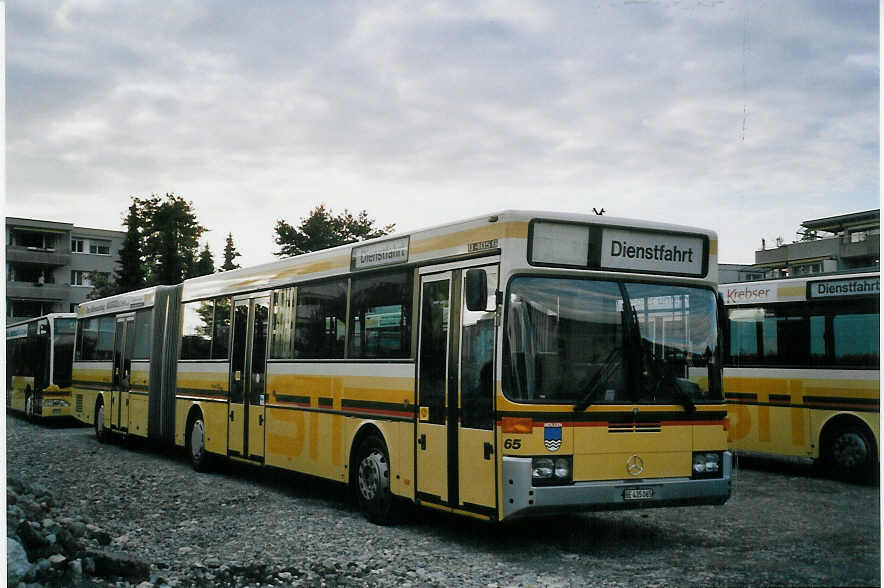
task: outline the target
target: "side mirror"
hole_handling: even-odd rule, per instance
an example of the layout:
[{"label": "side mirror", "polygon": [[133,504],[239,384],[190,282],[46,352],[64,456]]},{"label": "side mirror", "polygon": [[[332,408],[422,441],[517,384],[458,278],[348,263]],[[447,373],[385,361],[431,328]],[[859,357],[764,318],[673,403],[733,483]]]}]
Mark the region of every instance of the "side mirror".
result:
[{"label": "side mirror", "polygon": [[469,311],[482,311],[486,310],[488,294],[487,287],[487,273],[482,269],[471,269],[466,272],[465,288],[466,286],[465,296],[466,306]]}]

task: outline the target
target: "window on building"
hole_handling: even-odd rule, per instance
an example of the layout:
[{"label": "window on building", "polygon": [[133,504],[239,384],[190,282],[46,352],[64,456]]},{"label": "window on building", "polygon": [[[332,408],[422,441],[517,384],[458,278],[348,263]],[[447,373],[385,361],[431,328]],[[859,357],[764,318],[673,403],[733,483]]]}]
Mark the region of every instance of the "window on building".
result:
[{"label": "window on building", "polygon": [[55,284],[54,273],[50,270],[43,266],[30,264],[21,264],[17,263],[8,265],[8,271],[7,280],[17,282],[30,282],[36,284]]},{"label": "window on building", "polygon": [[12,244],[16,246],[30,248],[30,249],[55,250],[56,235],[52,233],[45,233],[37,231],[25,230],[15,230],[13,237]]},{"label": "window on building", "polygon": [[71,240],[71,251],[75,253],[84,253],[85,249],[85,241],[82,239],[75,239],[77,238]]},{"label": "window on building", "polygon": [[72,286],[93,286],[88,276],[89,272],[80,270],[72,270],[71,273],[71,282],[70,282]]},{"label": "window on building", "polygon": [[91,254],[106,255],[110,255],[110,241],[105,241],[91,240],[89,244],[89,251]]}]

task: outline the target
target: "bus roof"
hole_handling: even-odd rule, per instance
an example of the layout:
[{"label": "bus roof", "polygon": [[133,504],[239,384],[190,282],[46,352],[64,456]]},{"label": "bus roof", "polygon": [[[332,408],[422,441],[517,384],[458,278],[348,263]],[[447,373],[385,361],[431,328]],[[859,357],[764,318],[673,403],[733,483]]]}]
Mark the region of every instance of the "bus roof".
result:
[{"label": "bus roof", "polygon": [[[711,279],[717,267],[717,237],[715,232],[707,229],[640,220],[594,215],[539,211],[506,210],[418,230],[397,232],[386,236],[286,258],[255,266],[211,274],[185,280],[182,285],[181,301],[191,301],[213,296],[228,295],[270,289],[303,281],[345,274],[351,271],[456,259],[502,248],[507,241],[527,241],[531,220],[538,220],[641,229],[660,232],[687,233],[701,236],[708,240],[710,261],[706,279]],[[77,316],[101,315],[108,312],[151,307],[156,297],[156,286],[142,290],[79,304]]]},{"label": "bus roof", "polygon": [[399,232],[371,240],[363,241],[287,258],[260,265],[188,279],[183,284],[182,301],[199,299],[209,295],[229,294],[273,288],[299,281],[345,274],[351,270],[368,269],[401,263],[420,263],[435,260],[455,259],[488,250],[501,248],[505,240],[526,240],[531,220],[548,220],[653,230],[662,232],[691,233],[705,236],[710,242],[710,256],[717,255],[717,236],[713,230],[647,221],[604,216],[542,211],[507,210],[414,231]]},{"label": "bus roof", "polygon": [[755,305],[763,303],[802,302],[812,299],[851,298],[861,296],[880,296],[879,280],[880,272],[851,273],[821,274],[790,278],[720,284],[719,289],[726,306],[747,305]]},{"label": "bus roof", "polygon": [[57,318],[76,318],[76,313],[48,313],[48,314],[21,320],[13,322],[8,324],[7,327],[8,328],[20,325],[24,325],[33,322],[44,319],[53,320]]}]

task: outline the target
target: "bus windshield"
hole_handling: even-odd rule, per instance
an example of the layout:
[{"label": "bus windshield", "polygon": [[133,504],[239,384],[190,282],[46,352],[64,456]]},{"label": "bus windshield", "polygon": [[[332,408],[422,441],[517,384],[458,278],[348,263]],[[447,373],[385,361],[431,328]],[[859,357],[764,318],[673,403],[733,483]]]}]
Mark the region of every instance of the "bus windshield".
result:
[{"label": "bus windshield", "polygon": [[76,320],[72,318],[57,318],[55,321],[55,332],[53,342],[54,349],[53,358],[53,383],[62,388],[71,386],[72,372],[72,363],[74,347],[74,340],[76,328]]},{"label": "bus windshield", "polygon": [[719,363],[716,294],[710,289],[648,283],[524,276],[513,279],[509,292],[504,345],[503,388],[508,397],[516,401],[575,404],[575,410],[582,410],[594,403],[635,403],[680,404],[692,412],[695,402],[722,401]]}]

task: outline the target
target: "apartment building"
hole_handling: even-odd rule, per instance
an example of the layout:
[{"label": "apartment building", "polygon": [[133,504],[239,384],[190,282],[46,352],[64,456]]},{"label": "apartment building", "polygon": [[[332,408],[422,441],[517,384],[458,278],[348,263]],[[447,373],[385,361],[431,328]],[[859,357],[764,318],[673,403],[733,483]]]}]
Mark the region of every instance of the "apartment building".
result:
[{"label": "apartment building", "polygon": [[795,242],[787,243],[780,239],[771,245],[762,240],[762,248],[755,252],[755,263],[751,265],[733,264],[719,264],[719,279],[723,283],[775,278],[793,277],[843,271],[856,271],[880,268],[880,209],[876,209],[823,218],[806,220],[801,223],[802,230]]},{"label": "apartment building", "polygon": [[6,217],[6,323],[54,312],[72,312],[80,302],[85,301],[92,289],[89,277],[90,272],[99,272],[110,277],[115,270],[125,232],[81,227],[68,223],[11,217]]}]

